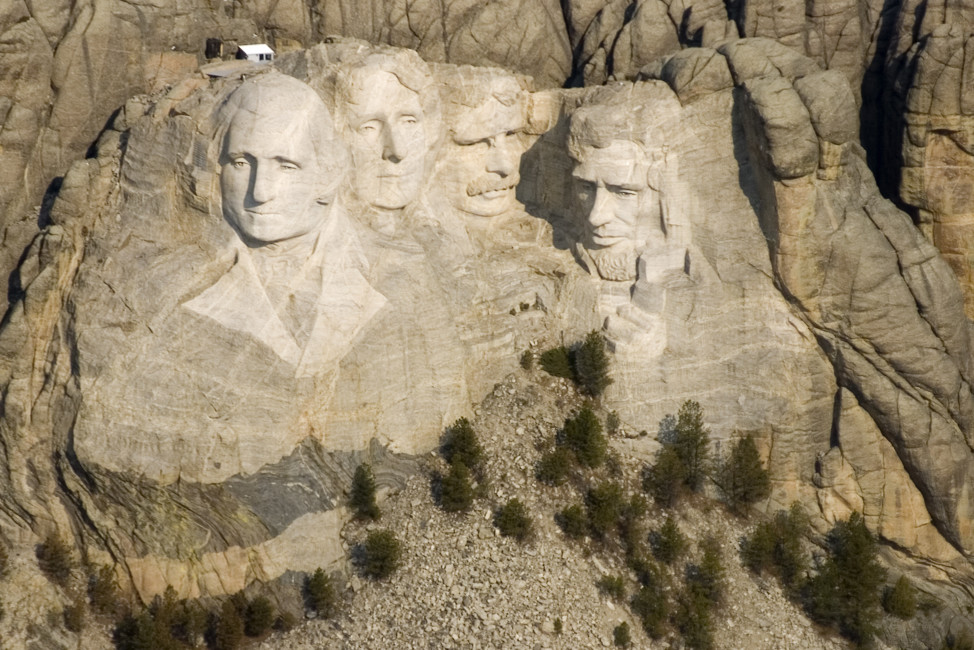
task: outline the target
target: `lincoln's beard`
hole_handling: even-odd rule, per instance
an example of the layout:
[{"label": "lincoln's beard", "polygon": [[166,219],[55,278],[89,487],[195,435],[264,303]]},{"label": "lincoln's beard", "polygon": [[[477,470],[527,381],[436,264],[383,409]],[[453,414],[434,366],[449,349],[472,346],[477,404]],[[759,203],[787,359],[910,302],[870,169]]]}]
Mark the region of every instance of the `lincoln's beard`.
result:
[{"label": "lincoln's beard", "polygon": [[610,281],[634,281],[636,277],[636,264],[638,255],[631,243],[626,243],[606,248],[596,249],[586,249],[595,265],[597,272],[602,279]]}]

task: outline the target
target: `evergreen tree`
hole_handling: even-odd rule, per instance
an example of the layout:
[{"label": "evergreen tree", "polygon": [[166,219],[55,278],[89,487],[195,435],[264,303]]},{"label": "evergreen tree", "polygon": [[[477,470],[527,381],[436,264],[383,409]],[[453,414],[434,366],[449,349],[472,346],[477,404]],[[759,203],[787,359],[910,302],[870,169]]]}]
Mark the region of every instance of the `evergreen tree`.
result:
[{"label": "evergreen tree", "polygon": [[214,650],[234,650],[239,647],[244,637],[244,623],[236,606],[231,600],[226,600],[221,607],[220,613],[214,622],[212,636]]},{"label": "evergreen tree", "polygon": [[604,391],[613,380],[609,377],[609,363],[604,336],[598,330],[592,330],[574,352],[574,366],[576,379],[584,393],[594,398],[600,397]]},{"label": "evergreen tree", "polygon": [[585,511],[581,505],[577,504],[573,504],[563,509],[556,517],[556,521],[566,535],[574,539],[578,539],[584,536],[589,530],[587,517]]},{"label": "evergreen tree", "polygon": [[600,591],[617,601],[621,601],[625,595],[625,582],[622,576],[616,575],[610,575],[606,574],[601,577],[597,584]]},{"label": "evergreen tree", "polygon": [[843,634],[861,645],[867,643],[875,632],[875,623],[879,615],[880,595],[879,589],[885,578],[885,571],[879,563],[877,557],[877,545],[859,513],[854,512],[847,522],[838,522],[829,533],[827,539],[828,555],[818,574],[811,579],[808,586],[808,607],[811,614],[820,621],[836,625]]},{"label": "evergreen tree", "polygon": [[759,452],[752,436],[749,435],[739,440],[733,447],[729,458],[722,466],[719,473],[720,485],[734,510],[739,510],[744,507],[767,497],[770,493],[770,479],[768,471],[762,465]]},{"label": "evergreen tree", "polygon": [[539,362],[543,370],[552,376],[571,379],[573,375],[572,367],[569,352],[564,346],[561,346],[544,351],[539,358]]},{"label": "evergreen tree", "polygon": [[698,491],[702,485],[708,466],[709,454],[709,431],[703,423],[703,412],[699,403],[692,400],[687,400],[681,406],[678,413],[675,434],[674,448],[678,457],[683,465],[685,474],[684,483],[694,491]]},{"label": "evergreen tree", "polygon": [[574,417],[566,419],[564,427],[564,437],[566,445],[573,450],[580,463],[588,467],[594,468],[600,466],[605,460],[608,447],[608,443],[602,432],[602,425],[593,411],[588,406],[584,406]]},{"label": "evergreen tree", "polygon": [[779,511],[772,520],[760,523],[742,545],[742,558],[746,566],[757,573],[768,571],[777,574],[786,590],[793,594],[797,593],[803,585],[804,575],[807,569],[807,557],[802,548],[802,540],[808,532],[808,520],[797,501],[787,512]]},{"label": "evergreen tree", "polygon": [[85,603],[83,599],[79,597],[70,605],[65,608],[63,613],[64,617],[65,626],[70,632],[79,633],[84,629],[86,616],[85,617],[86,610]]},{"label": "evergreen tree", "polygon": [[589,489],[586,500],[587,510],[587,517],[591,532],[596,538],[603,539],[618,526],[625,504],[624,494],[620,485],[612,482],[605,482]]},{"label": "evergreen tree", "polygon": [[712,605],[718,605],[722,600],[724,588],[724,569],[718,541],[713,537],[707,537],[700,545],[702,552],[700,563],[688,565],[686,575],[688,588],[696,591]]},{"label": "evergreen tree", "polygon": [[463,463],[469,470],[477,470],[482,460],[483,451],[473,427],[467,418],[462,417],[448,428],[444,437],[443,454],[448,463],[452,464],[458,461]]},{"label": "evergreen tree", "polygon": [[686,474],[685,468],[674,446],[669,444],[664,444],[659,450],[655,464],[645,472],[643,479],[643,488],[652,495],[656,503],[664,508],[672,508],[678,502]]},{"label": "evergreen tree", "polygon": [[106,565],[101,565],[94,576],[90,579],[88,592],[91,605],[96,612],[109,615],[115,612],[118,602],[119,590],[113,569]]},{"label": "evergreen tree", "polygon": [[446,512],[467,512],[473,504],[473,489],[470,472],[464,463],[459,460],[451,464],[448,474],[442,478],[441,487],[441,505]]},{"label": "evergreen tree", "polygon": [[675,622],[688,648],[692,650],[710,650],[714,647],[713,632],[713,623],[711,611],[712,603],[700,592],[692,588],[685,588],[679,597],[677,609],[675,615]]},{"label": "evergreen tree", "polygon": [[307,578],[305,585],[305,594],[308,603],[320,618],[330,618],[337,608],[337,596],[335,588],[330,578],[322,569],[318,567],[312,575]]},{"label": "evergreen tree", "polygon": [[622,622],[614,628],[613,635],[614,645],[618,647],[628,647],[631,643],[631,635],[629,626],[627,622]]},{"label": "evergreen tree", "polygon": [[666,632],[666,624],[669,617],[670,607],[666,595],[666,583],[663,574],[656,566],[640,574],[642,586],[630,602],[632,613],[639,617],[647,635],[654,639],[660,638]]},{"label": "evergreen tree", "polygon": [[536,469],[536,476],[538,480],[549,485],[554,486],[563,484],[567,478],[575,459],[574,455],[570,449],[562,446],[556,446],[555,448],[545,453],[538,462]]},{"label": "evergreen tree", "polygon": [[893,587],[888,587],[884,592],[882,604],[884,609],[890,614],[899,618],[906,620],[913,618],[916,613],[917,604],[916,599],[915,590],[910,582],[905,576],[901,576]]},{"label": "evergreen tree", "polygon": [[349,503],[358,518],[365,519],[377,520],[381,514],[376,501],[376,486],[373,472],[370,465],[362,462],[356,469],[353,478],[350,494]]},{"label": "evergreen tree", "polygon": [[256,597],[247,603],[244,615],[244,630],[246,635],[252,637],[260,636],[269,630],[275,619],[275,608],[268,598],[262,595]]},{"label": "evergreen tree", "polygon": [[533,529],[532,520],[524,503],[515,498],[508,501],[497,513],[495,522],[502,535],[513,537],[522,542],[532,535]]},{"label": "evergreen tree", "polygon": [[654,556],[663,563],[670,564],[682,555],[685,550],[687,545],[687,541],[680,531],[675,521],[672,517],[668,517],[661,528],[652,535],[651,542]]},{"label": "evergreen tree", "polygon": [[364,573],[368,576],[375,579],[383,579],[388,577],[400,567],[402,552],[402,544],[391,530],[380,530],[369,533],[364,544]]}]

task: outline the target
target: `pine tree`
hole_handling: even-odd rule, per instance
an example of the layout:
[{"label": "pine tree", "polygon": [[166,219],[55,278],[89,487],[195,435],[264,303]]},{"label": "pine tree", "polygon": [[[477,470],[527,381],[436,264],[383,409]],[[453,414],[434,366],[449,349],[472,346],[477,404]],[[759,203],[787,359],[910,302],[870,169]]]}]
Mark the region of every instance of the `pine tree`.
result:
[{"label": "pine tree", "polygon": [[699,564],[692,564],[687,566],[687,587],[696,591],[705,598],[713,605],[719,604],[722,600],[724,588],[724,569],[718,541],[713,537],[707,537],[701,543],[702,557]]},{"label": "pine tree", "polygon": [[305,584],[305,593],[308,603],[320,618],[330,618],[334,613],[337,607],[337,595],[330,577],[319,567],[307,580]]},{"label": "pine tree", "polygon": [[556,521],[566,535],[574,539],[578,539],[584,536],[588,530],[588,520],[585,511],[581,505],[577,504],[573,504],[561,510],[556,517]]},{"label": "pine tree", "polygon": [[497,513],[495,522],[502,535],[513,537],[519,541],[523,541],[530,537],[533,532],[533,524],[526,506],[519,499],[515,498],[508,501]]},{"label": "pine tree", "polygon": [[613,635],[614,645],[618,647],[628,647],[631,643],[631,636],[629,626],[627,622],[624,621],[616,626],[613,631]]},{"label": "pine tree", "polygon": [[563,484],[566,480],[573,464],[575,460],[573,453],[565,447],[561,446],[557,446],[552,450],[545,453],[538,462],[536,468],[536,476],[538,480],[549,485],[555,486]]},{"label": "pine tree", "polygon": [[226,600],[221,607],[220,613],[214,624],[213,635],[213,647],[217,650],[234,650],[239,647],[244,637],[244,622],[232,600]]},{"label": "pine tree", "polygon": [[539,362],[543,370],[550,375],[557,377],[572,379],[573,375],[572,367],[569,352],[564,346],[560,346],[544,351],[539,358]]},{"label": "pine tree", "polygon": [[402,544],[391,530],[380,530],[369,533],[364,545],[365,558],[364,573],[368,576],[375,579],[383,579],[389,577],[400,565],[402,553]]},{"label": "pine tree", "polygon": [[483,451],[473,427],[467,418],[462,417],[447,429],[444,437],[443,448],[443,454],[448,463],[452,464],[458,461],[464,464],[467,469],[476,471],[479,467],[483,457]]},{"label": "pine tree", "polygon": [[885,571],[879,563],[877,557],[877,545],[859,513],[854,512],[847,522],[837,522],[827,537],[829,555],[817,575],[808,584],[808,600],[810,613],[820,621],[836,625],[843,634],[859,644],[867,643],[876,630],[875,623],[879,615],[880,595],[879,589],[885,578]]},{"label": "pine tree", "polygon": [[605,482],[589,489],[586,500],[587,510],[587,517],[592,534],[595,538],[603,539],[618,526],[625,504],[625,499],[621,486],[617,483]]},{"label": "pine tree", "polygon": [[674,448],[685,469],[685,483],[691,490],[696,491],[700,489],[707,470],[709,457],[709,430],[704,426],[702,408],[698,402],[691,400],[687,400],[681,406],[678,413],[675,434]]},{"label": "pine tree", "polygon": [[904,620],[912,619],[915,616],[917,607],[915,590],[910,582],[905,576],[901,576],[896,583],[894,587],[886,589],[883,596],[882,606],[888,613]]},{"label": "pine tree", "polygon": [[463,462],[457,461],[451,464],[448,474],[442,478],[441,487],[441,506],[448,512],[467,512],[473,504],[473,489],[470,472]]},{"label": "pine tree", "polygon": [[768,471],[763,467],[757,447],[752,436],[749,435],[739,440],[733,447],[729,458],[722,466],[719,473],[720,484],[734,510],[738,510],[770,495],[770,479]]},{"label": "pine tree", "polygon": [[588,406],[584,406],[574,417],[566,419],[564,427],[564,437],[566,445],[573,450],[580,463],[588,467],[594,468],[600,466],[605,460],[608,447],[608,443],[602,432],[602,426],[596,415]]},{"label": "pine tree", "polygon": [[680,531],[675,521],[672,517],[668,517],[661,528],[652,535],[651,542],[654,556],[663,563],[670,564],[675,561],[685,551],[687,544],[686,539]]},{"label": "pine tree", "polygon": [[640,577],[643,585],[632,599],[630,604],[632,612],[640,618],[645,632],[649,636],[654,639],[660,638],[666,632],[666,624],[669,617],[670,607],[666,594],[666,582],[663,572],[654,566],[649,566],[647,571],[642,572]]},{"label": "pine tree", "polygon": [[592,330],[585,338],[575,351],[574,360],[575,376],[583,392],[594,398],[600,397],[604,391],[613,381],[609,375],[609,363],[604,336],[598,330]]},{"label": "pine tree", "polygon": [[119,590],[113,569],[106,565],[101,565],[95,575],[90,579],[88,592],[91,605],[96,612],[104,614],[113,614],[118,604]]},{"label": "pine tree", "polygon": [[381,516],[376,500],[376,486],[373,472],[370,465],[362,462],[356,469],[353,478],[350,494],[349,503],[358,518],[376,520]]},{"label": "pine tree", "polygon": [[674,446],[670,444],[664,444],[659,450],[655,464],[645,472],[643,479],[643,489],[652,495],[657,504],[665,508],[672,508],[678,501],[685,480],[686,470]]}]

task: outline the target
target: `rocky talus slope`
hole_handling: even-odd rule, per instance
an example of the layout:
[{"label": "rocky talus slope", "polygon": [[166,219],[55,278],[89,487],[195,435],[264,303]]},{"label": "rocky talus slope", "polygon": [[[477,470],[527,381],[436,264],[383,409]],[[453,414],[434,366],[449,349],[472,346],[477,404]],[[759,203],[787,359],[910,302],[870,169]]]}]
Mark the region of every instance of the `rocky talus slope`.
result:
[{"label": "rocky talus slope", "polygon": [[[467,514],[449,514],[436,506],[431,496],[429,474],[411,478],[404,489],[384,500],[382,520],[372,524],[350,523],[342,534],[348,548],[362,541],[370,529],[389,528],[406,542],[402,567],[388,580],[374,581],[352,573],[341,611],[333,620],[312,621],[285,635],[269,638],[260,647],[281,649],[386,647],[393,648],[591,648],[612,646],[612,629],[625,620],[632,627],[636,647],[667,648],[677,637],[650,640],[623,604],[601,594],[595,583],[607,573],[626,575],[630,593],[636,581],[615,553],[590,540],[572,542],[555,523],[554,513],[580,498],[572,486],[546,487],[535,479],[535,466],[545,442],[549,445],[562,421],[582,403],[572,385],[537,371],[508,376],[478,408],[474,425],[484,448],[489,489]],[[711,534],[721,540],[722,559],[727,569],[727,601],[715,618],[716,648],[790,648],[826,649],[847,647],[846,642],[813,626],[772,580],[757,578],[740,566],[737,543],[752,523],[730,515],[717,503],[704,498],[680,509],[676,521],[690,539],[700,540]],[[515,496],[529,506],[536,533],[526,544],[500,535],[492,520],[498,507]],[[617,480],[638,491],[642,465],[629,456],[627,431],[611,441],[619,464]],[[659,528],[667,513],[653,508],[645,520],[646,529]],[[442,460],[435,454],[427,460],[430,471],[443,468]],[[672,569],[676,585],[680,584],[681,562]],[[560,617],[564,630],[557,635],[553,622]]]}]

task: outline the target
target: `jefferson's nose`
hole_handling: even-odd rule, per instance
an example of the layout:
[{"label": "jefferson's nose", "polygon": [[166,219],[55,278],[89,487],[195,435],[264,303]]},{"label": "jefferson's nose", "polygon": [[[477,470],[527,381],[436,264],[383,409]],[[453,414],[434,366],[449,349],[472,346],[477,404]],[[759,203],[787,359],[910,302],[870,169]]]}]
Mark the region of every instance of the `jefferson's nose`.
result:
[{"label": "jefferson's nose", "polygon": [[403,159],[405,152],[401,135],[393,128],[387,125],[383,130],[382,148],[383,146],[382,159],[398,164]]}]

